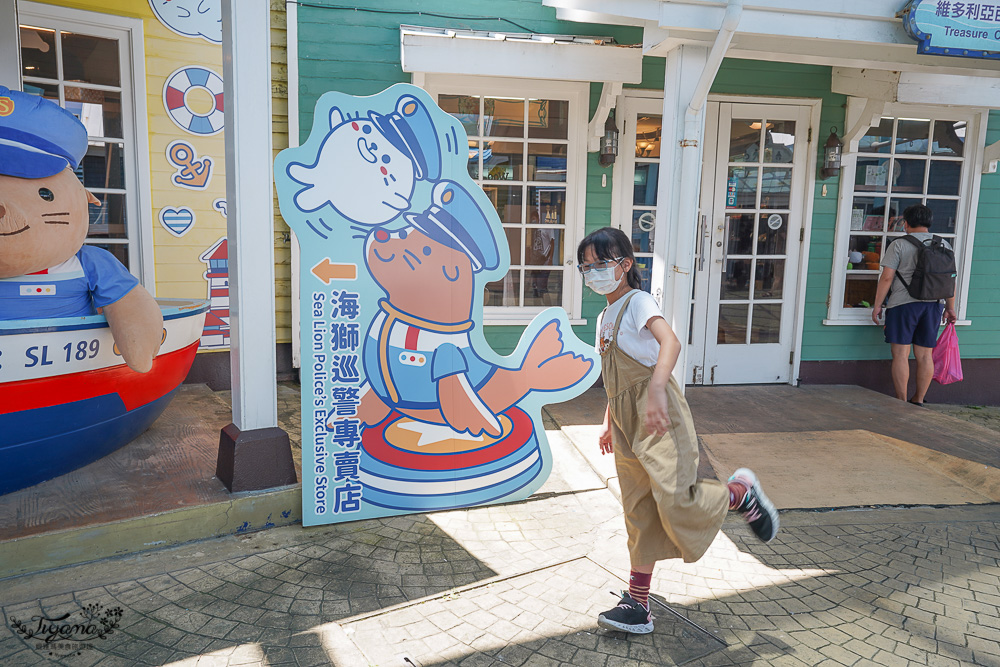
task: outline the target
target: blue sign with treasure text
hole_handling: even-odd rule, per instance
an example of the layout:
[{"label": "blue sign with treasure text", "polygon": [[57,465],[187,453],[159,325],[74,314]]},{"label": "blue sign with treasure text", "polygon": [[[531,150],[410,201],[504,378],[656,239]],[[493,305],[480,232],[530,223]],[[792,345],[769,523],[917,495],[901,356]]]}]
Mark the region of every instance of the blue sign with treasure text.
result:
[{"label": "blue sign with treasure text", "polygon": [[908,35],[919,42],[918,49],[919,54],[941,55],[987,59],[1000,58],[1000,0],[992,0],[984,2],[957,2],[949,0],[913,0],[902,10],[904,27]]}]

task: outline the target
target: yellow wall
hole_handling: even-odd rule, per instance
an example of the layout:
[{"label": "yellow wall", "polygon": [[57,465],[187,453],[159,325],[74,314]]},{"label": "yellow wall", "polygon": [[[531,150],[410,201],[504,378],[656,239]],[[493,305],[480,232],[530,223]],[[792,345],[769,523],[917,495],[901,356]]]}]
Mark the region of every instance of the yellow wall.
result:
[{"label": "yellow wall", "polygon": [[[147,101],[152,201],[149,210],[142,211],[143,234],[153,232],[157,296],[206,298],[208,289],[204,274],[208,266],[198,258],[226,233],[226,220],[213,206],[214,200],[226,198],[224,132],[209,136],[191,134],[180,128],[170,118],[163,104],[163,89],[168,77],[179,68],[192,65],[202,66],[222,76],[222,47],[200,38],[186,37],[171,31],[155,17],[146,0],[44,0],[46,4],[143,19]],[[287,78],[284,1],[271,0],[272,99],[274,126],[274,153],[287,146]],[[277,213],[277,201],[275,197],[275,263],[277,306],[277,342],[291,341],[290,290],[290,244],[287,238],[288,228]],[[170,180],[176,169],[166,158],[167,145],[180,138],[194,147],[198,158],[211,157],[213,171],[209,185],[203,192],[177,187]],[[161,226],[157,216],[163,207],[187,206],[195,212],[196,223],[181,239],[173,236]]]}]

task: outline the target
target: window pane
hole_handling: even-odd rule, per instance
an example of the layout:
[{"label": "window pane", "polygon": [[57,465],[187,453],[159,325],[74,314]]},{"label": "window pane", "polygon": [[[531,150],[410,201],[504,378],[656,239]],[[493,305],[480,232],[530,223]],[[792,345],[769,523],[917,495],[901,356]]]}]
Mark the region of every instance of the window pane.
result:
[{"label": "window pane", "polygon": [[485,288],[484,299],[484,306],[518,306],[520,298],[520,271],[516,269],[510,271],[503,279],[489,283]]},{"label": "window pane", "polygon": [[935,120],[934,125],[934,132],[931,153],[935,155],[963,156],[966,133],[966,121],[957,121]]},{"label": "window pane", "polygon": [[529,265],[554,266],[561,266],[563,259],[563,232],[562,228],[546,227],[540,228],[529,228],[525,230],[527,238],[527,246],[526,250],[527,258],[525,263]]},{"label": "window pane", "polygon": [[62,32],[63,71],[64,81],[76,81],[109,86],[120,86],[118,47],[118,41],[86,35]]},{"label": "window pane", "polygon": [[859,152],[891,153],[891,147],[893,124],[893,118],[882,118],[878,126],[872,126],[864,136],[859,141]]},{"label": "window pane", "polygon": [[788,218],[787,214],[772,213],[760,215],[759,231],[757,235],[757,255],[783,255],[786,251],[787,240]]},{"label": "window pane", "polygon": [[770,121],[765,136],[765,161],[777,163],[792,163],[794,156],[795,128],[795,121]]},{"label": "window pane", "polygon": [[858,157],[857,162],[857,167],[855,179],[855,190],[885,192],[887,188],[888,176],[890,165],[890,158]]},{"label": "window pane", "polygon": [[935,233],[944,234],[955,233],[958,203],[958,200],[948,200],[928,199],[925,204],[932,210],[933,218],[933,226],[931,231]]},{"label": "window pane", "polygon": [[534,143],[528,145],[528,168],[527,179],[535,181],[552,181],[565,182],[567,167],[567,144],[548,144]]},{"label": "window pane", "polygon": [[24,92],[40,96],[59,104],[59,94],[57,85],[52,85],[32,83],[25,82],[23,88]]},{"label": "window pane", "polygon": [[927,154],[930,125],[930,120],[910,119],[899,119],[897,127],[896,154]]},{"label": "window pane", "polygon": [[759,259],[756,261],[755,276],[754,299],[783,299],[783,283],[785,264],[785,259]]},{"label": "window pane", "polygon": [[521,223],[523,206],[522,199],[522,187],[517,185],[495,185],[487,183],[483,185],[483,189],[495,207],[502,223]]},{"label": "window pane", "polygon": [[878,276],[873,274],[848,274],[846,282],[844,302],[843,305],[846,308],[871,308],[875,298]]},{"label": "window pane", "polygon": [[127,268],[129,269],[128,244],[108,243],[92,243],[88,242],[87,245],[101,248],[108,251],[113,255]]},{"label": "window pane", "polygon": [[750,339],[751,343],[780,343],[781,304],[754,304]]},{"label": "window pane", "polygon": [[562,285],[564,273],[558,270],[526,270],[525,275],[526,283],[525,306],[532,307],[562,306]]},{"label": "window pane", "polygon": [[524,137],[524,107],[525,101],[521,99],[486,98],[484,105],[484,135],[496,137]]},{"label": "window pane", "polygon": [[958,162],[935,160],[931,162],[927,194],[952,195],[958,195],[960,190],[960,181],[962,164]]},{"label": "window pane", "polygon": [[95,142],[88,145],[88,150],[81,162],[77,172],[84,186],[89,189],[125,189],[123,144]]},{"label": "window pane", "polygon": [[523,180],[523,154],[524,144],[520,142],[506,142],[494,141],[487,143],[489,158],[484,154],[484,178],[490,180]]},{"label": "window pane", "polygon": [[566,190],[562,187],[550,187],[530,186],[527,188],[529,205],[540,211],[540,223],[545,224],[554,224],[561,225],[566,224],[565,214],[566,198]]},{"label": "window pane", "polygon": [[892,176],[892,193],[924,193],[924,180],[927,164],[927,160],[915,159],[895,158]]},{"label": "window pane", "polygon": [[451,95],[440,95],[438,101],[440,108],[460,121],[468,136],[479,136],[480,102],[480,98],[475,96]]},{"label": "window pane", "polygon": [[733,119],[731,125],[729,156],[729,162],[759,162],[761,127],[761,121],[753,119]]},{"label": "window pane", "polygon": [[642,253],[652,253],[655,239],[655,210],[633,210],[632,229],[632,238],[633,252]]},{"label": "window pane", "polygon": [[659,163],[635,164],[633,200],[633,205],[638,206],[655,206],[657,199],[657,188]]},{"label": "window pane", "polygon": [[749,299],[750,269],[752,260],[748,259],[729,259],[724,267],[719,297],[723,300],[745,300]]},{"label": "window pane", "polygon": [[851,231],[883,231],[885,214],[886,199],[882,197],[873,197],[855,196],[852,208]]},{"label": "window pane", "polygon": [[121,194],[95,193],[95,196],[103,203],[100,207],[92,205],[89,207],[90,225],[88,232],[88,238],[104,238],[127,239],[127,233],[125,199],[125,195]]},{"label": "window pane", "polygon": [[651,292],[652,257],[637,257],[635,264],[639,271],[641,282],[641,289],[647,292]]},{"label": "window pane", "polygon": [[569,102],[564,100],[549,100],[533,99],[528,101],[528,130],[530,138],[553,139],[568,139],[568,118]]},{"label": "window pane", "polygon": [[55,43],[55,32],[49,29],[20,26],[21,55],[23,68],[22,72],[24,77],[38,77],[50,79],[58,79],[57,59]]},{"label": "window pane", "polygon": [[851,235],[849,243],[849,250],[848,261],[852,266],[854,270],[879,270],[882,253],[883,236]]},{"label": "window pane", "polygon": [[122,117],[121,94],[117,92],[109,92],[65,86],[66,109],[72,112],[86,126],[89,137],[98,137],[120,138],[123,136],[122,129]]},{"label": "window pane", "polygon": [[638,115],[636,123],[636,157],[643,158],[660,158],[660,145],[662,126],[662,117],[659,115]]},{"label": "window pane", "polygon": [[731,208],[756,208],[756,198],[759,169],[755,167],[729,167],[727,186],[727,196],[726,207]]},{"label": "window pane", "polygon": [[719,312],[717,344],[746,344],[747,324],[749,305],[740,305],[727,304],[719,306]]},{"label": "window pane", "polygon": [[761,209],[788,209],[790,204],[792,169],[765,167],[763,171],[763,179],[761,185]]},{"label": "window pane", "polygon": [[753,241],[755,237],[754,226],[757,215],[753,214],[744,214],[740,215],[727,215],[728,236],[726,241],[727,247],[726,254],[737,255],[747,255],[752,253]]},{"label": "window pane", "polygon": [[511,265],[520,265],[522,262],[522,229],[517,227],[504,227],[504,231],[509,248]]},{"label": "window pane", "polygon": [[904,232],[904,226],[903,213],[909,206],[922,203],[922,199],[918,198],[897,198],[893,197],[890,201],[889,206],[889,217],[886,229],[890,232]]},{"label": "window pane", "polygon": [[468,169],[470,176],[474,179],[479,179],[479,172],[480,142],[473,140],[468,141],[469,149]]}]

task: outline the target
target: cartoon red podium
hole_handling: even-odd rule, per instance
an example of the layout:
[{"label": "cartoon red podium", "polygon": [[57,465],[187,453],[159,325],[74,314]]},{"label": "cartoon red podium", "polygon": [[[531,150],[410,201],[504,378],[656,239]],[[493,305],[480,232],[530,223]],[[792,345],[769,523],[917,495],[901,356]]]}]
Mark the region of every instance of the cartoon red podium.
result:
[{"label": "cartoon red podium", "polygon": [[71,113],[42,98],[0,87],[0,494],[27,487],[86,465],[125,445],[149,427],[162,412],[187,373],[194,358],[207,304],[200,301],[154,300],[115,257],[101,248],[84,244],[90,220],[88,205],[100,205],[74,174],[87,150],[87,130]]}]

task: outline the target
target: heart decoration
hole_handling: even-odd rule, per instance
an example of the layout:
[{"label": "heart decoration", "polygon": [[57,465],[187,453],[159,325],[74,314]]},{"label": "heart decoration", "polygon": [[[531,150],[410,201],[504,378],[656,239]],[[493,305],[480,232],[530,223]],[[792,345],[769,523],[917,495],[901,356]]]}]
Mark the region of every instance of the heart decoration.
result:
[{"label": "heart decoration", "polygon": [[178,238],[182,237],[194,226],[195,220],[195,214],[189,207],[183,206],[178,207],[166,207],[160,210],[158,218],[161,224],[169,233]]}]

